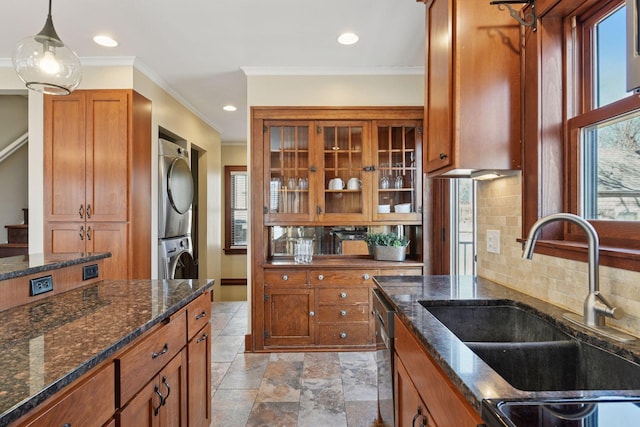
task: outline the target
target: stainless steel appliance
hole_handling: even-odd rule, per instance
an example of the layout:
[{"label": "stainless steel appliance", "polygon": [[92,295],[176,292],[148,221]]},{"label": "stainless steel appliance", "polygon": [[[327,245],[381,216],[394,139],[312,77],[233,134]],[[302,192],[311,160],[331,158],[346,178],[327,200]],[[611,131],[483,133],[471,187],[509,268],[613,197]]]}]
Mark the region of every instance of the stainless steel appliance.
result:
[{"label": "stainless steel appliance", "polygon": [[194,187],[189,160],[189,155],[187,150],[172,142],[160,138],[159,143],[159,211],[158,218],[159,232],[158,237],[161,239],[189,235],[191,231],[191,209],[194,193]]},{"label": "stainless steel appliance", "polygon": [[194,279],[196,274],[195,263],[193,256],[191,240],[190,236],[182,236],[182,237],[160,240],[158,249],[159,257],[159,279]]},{"label": "stainless steel appliance", "polygon": [[378,425],[389,427],[394,426],[394,389],[393,384],[394,320],[394,311],[390,304],[378,289],[373,289],[373,314],[375,318],[376,348],[377,376],[378,408]]}]

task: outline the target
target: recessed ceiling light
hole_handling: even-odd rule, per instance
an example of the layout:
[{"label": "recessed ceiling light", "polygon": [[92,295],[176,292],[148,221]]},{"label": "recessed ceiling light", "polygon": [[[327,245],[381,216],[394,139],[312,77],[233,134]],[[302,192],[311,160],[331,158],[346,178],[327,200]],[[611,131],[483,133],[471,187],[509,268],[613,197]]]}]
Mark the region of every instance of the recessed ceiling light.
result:
[{"label": "recessed ceiling light", "polygon": [[93,38],[94,42],[102,46],[107,47],[116,47],[119,43],[112,38],[108,36],[104,35],[98,35]]},{"label": "recessed ceiling light", "polygon": [[354,44],[359,41],[359,37],[354,33],[349,32],[341,34],[338,38],[338,42],[341,44],[346,45],[350,45]]},{"label": "recessed ceiling light", "polygon": [[236,109],[238,108],[233,105],[226,105],[222,107],[223,109],[223,110],[231,112],[238,110]]}]

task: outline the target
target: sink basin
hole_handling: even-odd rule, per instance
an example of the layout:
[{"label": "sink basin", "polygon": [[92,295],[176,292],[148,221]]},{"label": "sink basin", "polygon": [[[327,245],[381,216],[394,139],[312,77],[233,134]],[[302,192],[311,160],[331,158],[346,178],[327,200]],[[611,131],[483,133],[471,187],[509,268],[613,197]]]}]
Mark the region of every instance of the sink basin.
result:
[{"label": "sink basin", "polygon": [[480,304],[476,301],[455,301],[442,306],[442,302],[419,301],[424,307],[462,341],[467,342],[525,342],[558,341],[570,339],[572,338],[544,319],[534,314],[512,305],[506,305],[501,302],[491,305],[486,302]]},{"label": "sink basin", "polygon": [[420,301],[425,308],[498,374],[515,388],[526,391],[622,390],[640,390],[640,365],[572,337],[537,315],[515,306],[507,305],[502,302],[492,305],[480,304],[476,301],[457,301],[443,306],[441,302]]}]

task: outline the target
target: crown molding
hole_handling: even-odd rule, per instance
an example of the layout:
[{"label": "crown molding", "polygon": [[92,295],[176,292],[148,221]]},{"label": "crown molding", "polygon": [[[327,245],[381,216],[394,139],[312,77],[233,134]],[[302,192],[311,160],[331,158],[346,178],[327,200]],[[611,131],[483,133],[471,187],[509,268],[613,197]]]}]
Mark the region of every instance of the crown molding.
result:
[{"label": "crown molding", "polygon": [[424,66],[406,67],[271,67],[249,66],[243,66],[239,68],[248,76],[331,76],[346,75],[424,75]]}]

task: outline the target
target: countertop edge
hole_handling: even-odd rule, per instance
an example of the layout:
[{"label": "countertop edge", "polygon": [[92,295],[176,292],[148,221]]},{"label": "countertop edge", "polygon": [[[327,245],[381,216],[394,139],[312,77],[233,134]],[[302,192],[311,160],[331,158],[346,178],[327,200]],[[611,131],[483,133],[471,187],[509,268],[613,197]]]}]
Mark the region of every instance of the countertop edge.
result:
[{"label": "countertop edge", "polygon": [[100,253],[75,257],[69,259],[53,260],[46,264],[25,268],[5,273],[0,273],[0,281],[5,280],[12,279],[29,275],[58,269],[66,267],[104,259],[112,256],[111,252],[104,253]]}]

